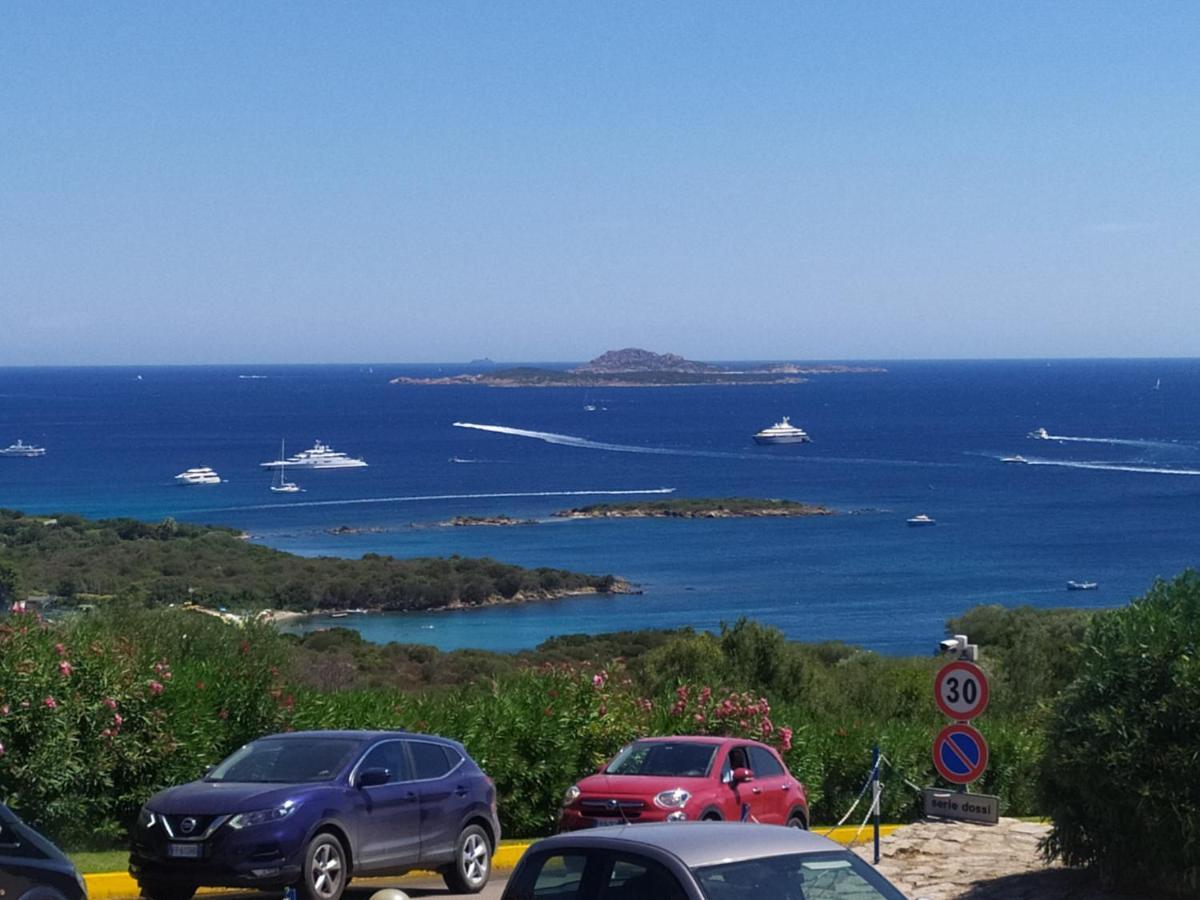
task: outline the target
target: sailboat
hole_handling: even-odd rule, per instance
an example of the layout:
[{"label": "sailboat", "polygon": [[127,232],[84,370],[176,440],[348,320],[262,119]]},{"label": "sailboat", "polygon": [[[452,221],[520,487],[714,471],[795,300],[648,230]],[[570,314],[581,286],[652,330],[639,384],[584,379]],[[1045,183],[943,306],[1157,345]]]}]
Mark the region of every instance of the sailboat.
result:
[{"label": "sailboat", "polygon": [[[282,465],[277,467],[277,476],[274,480],[270,488],[271,492],[290,493],[300,492],[302,490],[296,483],[286,480],[284,476],[284,468]],[[284,450],[284,442],[281,438],[281,444],[280,461],[286,458]]]}]

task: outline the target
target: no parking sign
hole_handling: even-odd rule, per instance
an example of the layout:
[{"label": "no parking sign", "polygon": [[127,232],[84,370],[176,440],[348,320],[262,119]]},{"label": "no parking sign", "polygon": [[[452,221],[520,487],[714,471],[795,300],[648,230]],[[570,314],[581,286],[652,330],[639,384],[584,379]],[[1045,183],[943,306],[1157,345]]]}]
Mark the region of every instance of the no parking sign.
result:
[{"label": "no parking sign", "polygon": [[933,761],[938,773],[947,781],[954,784],[968,784],[978,779],[986,768],[988,761],[988,747],[983,737],[976,729],[964,723],[957,723],[944,727],[933,742]]}]

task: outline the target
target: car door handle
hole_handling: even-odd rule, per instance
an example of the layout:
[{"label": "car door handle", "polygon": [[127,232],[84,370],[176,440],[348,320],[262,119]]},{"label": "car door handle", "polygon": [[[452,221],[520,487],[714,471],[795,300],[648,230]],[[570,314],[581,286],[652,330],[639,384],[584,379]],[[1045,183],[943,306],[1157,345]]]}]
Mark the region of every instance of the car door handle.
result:
[{"label": "car door handle", "polygon": [[466,797],[469,793],[466,787],[462,785],[458,785],[455,790],[455,795],[459,797]]},{"label": "car door handle", "polygon": [[752,793],[755,794],[760,794],[762,793],[762,789],[758,787],[753,787],[752,789]]},{"label": "car door handle", "polygon": [[785,791],[785,792],[789,790],[791,786],[787,784],[785,784],[780,786],[780,790]]}]

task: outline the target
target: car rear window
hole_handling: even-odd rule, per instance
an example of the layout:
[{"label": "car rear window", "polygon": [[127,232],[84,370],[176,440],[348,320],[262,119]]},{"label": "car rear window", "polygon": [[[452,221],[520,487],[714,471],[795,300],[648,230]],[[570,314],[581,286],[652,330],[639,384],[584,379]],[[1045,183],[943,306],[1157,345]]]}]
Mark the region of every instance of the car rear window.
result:
[{"label": "car rear window", "polygon": [[626,775],[694,777],[704,777],[709,773],[718,745],[709,743],[672,741],[637,741],[623,749],[605,770],[605,774]]},{"label": "car rear window", "polygon": [[697,868],[693,870],[708,900],[760,900],[764,898],[787,897],[796,900],[904,900],[903,895],[893,887],[867,864],[852,854],[844,851],[833,851],[757,858]]},{"label": "car rear window", "polygon": [[427,741],[414,740],[409,742],[410,749],[413,759],[415,770],[415,777],[419,780],[438,778],[448,773],[462,759],[461,755],[451,748],[444,745]]}]

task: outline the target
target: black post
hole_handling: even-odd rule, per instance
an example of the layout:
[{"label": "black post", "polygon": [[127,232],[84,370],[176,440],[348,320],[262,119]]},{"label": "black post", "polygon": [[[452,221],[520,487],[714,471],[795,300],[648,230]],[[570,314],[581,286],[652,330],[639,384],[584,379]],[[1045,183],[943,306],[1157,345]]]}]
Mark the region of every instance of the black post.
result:
[{"label": "black post", "polygon": [[873,748],[872,792],[873,804],[872,812],[874,831],[874,862],[877,866],[880,861],[880,786],[879,781],[880,751],[877,743]]}]

